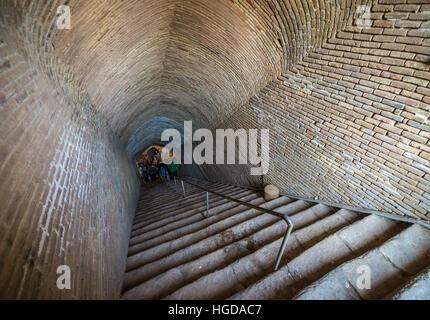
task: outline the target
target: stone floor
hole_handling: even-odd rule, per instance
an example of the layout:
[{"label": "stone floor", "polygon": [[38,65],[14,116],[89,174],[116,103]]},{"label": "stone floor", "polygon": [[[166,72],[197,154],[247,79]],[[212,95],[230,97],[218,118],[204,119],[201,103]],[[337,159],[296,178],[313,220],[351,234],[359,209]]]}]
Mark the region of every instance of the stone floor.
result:
[{"label": "stone floor", "polygon": [[210,217],[203,217],[206,209],[204,192],[186,183],[187,198],[183,198],[181,193],[166,185],[160,183],[142,190],[131,234],[127,266],[122,295],[122,299],[385,299],[412,299],[429,298],[430,230],[417,226],[384,218],[283,197],[266,202],[258,192],[222,184],[203,183],[206,187],[223,194],[289,215],[293,221],[294,227],[279,269],[274,273],[273,268],[283,236],[286,230],[286,224],[278,218],[215,196],[210,195]]}]

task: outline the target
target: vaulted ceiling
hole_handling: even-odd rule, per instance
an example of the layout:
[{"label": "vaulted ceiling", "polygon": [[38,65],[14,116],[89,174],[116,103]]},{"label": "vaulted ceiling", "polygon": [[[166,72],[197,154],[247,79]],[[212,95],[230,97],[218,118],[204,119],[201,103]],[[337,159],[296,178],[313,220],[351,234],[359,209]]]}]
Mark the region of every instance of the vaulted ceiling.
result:
[{"label": "vaulted ceiling", "polygon": [[[212,127],[227,117],[238,107],[246,103],[250,97],[279,76],[311,49],[320,45],[322,41],[351,19],[357,5],[367,1],[339,0],[335,1],[319,0],[125,0],[74,0],[66,2],[70,7],[72,27],[69,31],[55,29],[56,11],[60,1],[48,1],[35,5],[27,1],[4,0],[2,4],[7,17],[6,4],[20,10],[21,22],[27,28],[21,32],[33,43],[41,61],[47,61],[46,52],[50,55],[49,59],[57,59],[56,70],[51,66],[48,73],[65,87],[75,100],[84,95],[93,107],[119,137],[131,155],[152,143],[160,142],[160,131],[167,127],[179,127],[184,120],[193,120],[195,127]],[[72,83],[82,92],[76,93]]]}]

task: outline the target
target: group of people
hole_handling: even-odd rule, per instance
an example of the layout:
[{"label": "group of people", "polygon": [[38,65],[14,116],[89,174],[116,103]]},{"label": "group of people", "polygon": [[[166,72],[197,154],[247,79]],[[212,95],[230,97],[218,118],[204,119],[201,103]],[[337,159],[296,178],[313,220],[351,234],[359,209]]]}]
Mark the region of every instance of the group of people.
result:
[{"label": "group of people", "polygon": [[150,161],[148,154],[143,155],[142,162],[138,163],[138,168],[140,177],[143,184],[157,181],[159,178],[162,182],[169,181],[175,177],[178,178],[178,169],[179,165],[174,162],[172,162],[168,165],[163,162],[159,151],[155,150],[152,158]]}]

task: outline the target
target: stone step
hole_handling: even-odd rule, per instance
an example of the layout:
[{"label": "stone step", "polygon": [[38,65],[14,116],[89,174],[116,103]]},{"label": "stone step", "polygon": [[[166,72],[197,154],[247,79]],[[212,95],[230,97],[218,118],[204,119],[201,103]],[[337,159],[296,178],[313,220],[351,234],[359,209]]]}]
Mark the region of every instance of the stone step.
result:
[{"label": "stone step", "polygon": [[[137,210],[139,210],[144,206],[147,207],[149,202],[155,201],[153,200],[156,199],[161,199],[164,201],[173,201],[181,199],[181,195],[177,193],[165,194],[165,191],[161,192],[161,189],[160,192],[154,193],[156,192],[150,193],[149,193],[147,197],[143,198],[140,199],[137,203]],[[136,213],[136,215],[140,212],[138,211]],[[158,202],[153,202],[156,203]]]},{"label": "stone step", "polygon": [[[187,245],[192,244],[224,230],[225,228],[256,216],[261,213],[255,210],[253,211],[243,206],[238,205],[238,206],[231,208],[227,208],[216,215],[209,218],[198,221],[187,229],[188,225],[173,231],[171,233],[177,232],[180,236],[171,240],[162,243],[154,247],[149,247],[150,250],[141,250],[138,254],[141,261],[146,256],[151,261],[155,259],[166,255]],[[261,198],[257,198],[249,202],[255,204],[264,204],[264,200]],[[136,254],[128,258],[129,261],[136,258]],[[186,232],[189,230],[193,230],[188,233]],[[208,222],[213,222],[208,225]]]},{"label": "stone step", "polygon": [[394,294],[390,294],[387,298],[395,300],[430,300],[430,267],[426,267],[425,269],[416,276],[411,279],[404,285],[397,290]]},{"label": "stone step", "polygon": [[[301,290],[334,269],[338,266],[356,257],[373,248],[381,242],[386,240],[404,229],[404,224],[374,215],[371,215],[348,226],[325,238],[311,247],[289,262],[276,272],[271,274],[231,297],[231,299],[291,299]],[[348,210],[341,210],[342,213]],[[359,238],[356,235],[361,234]]]},{"label": "stone step", "polygon": [[[249,209],[243,206],[240,206],[235,209],[234,215],[227,212],[223,215],[219,214],[223,219],[216,222],[195,232],[183,236],[170,242],[164,243],[148,250],[143,251],[131,256],[127,260],[127,270],[134,269],[139,266],[150,261],[154,260],[154,257],[162,257],[190,245],[207,238],[211,236],[215,236],[226,229],[246,221],[262,214],[262,212],[255,209]],[[270,208],[275,208],[289,202],[288,198],[280,198],[264,204],[262,204]],[[253,201],[262,203],[261,198],[258,198]]]},{"label": "stone step", "polygon": [[[124,283],[127,285],[131,283],[138,283],[155,276],[156,274],[192,260],[216,250],[242,238],[246,237],[264,227],[268,224],[273,223],[280,218],[262,213],[255,209],[245,209],[245,210],[228,218],[210,225],[210,226],[188,236],[180,238],[172,243],[165,244],[165,254],[163,258],[144,265],[140,268],[126,273]],[[266,203],[262,206],[275,209],[279,212],[280,207],[288,207],[294,210],[300,210],[300,203],[290,203],[286,205],[286,199],[280,198]],[[130,257],[127,264],[131,263]],[[303,201],[301,206],[306,205]],[[177,250],[178,247],[182,249]]]},{"label": "stone step", "polygon": [[[143,192],[145,195],[138,200],[138,207],[143,205],[147,205],[148,203],[155,204],[160,204],[162,200],[166,200],[170,198],[177,200],[183,199],[182,189],[177,189],[173,188],[166,184],[162,184],[157,186],[152,189],[144,190]],[[187,195],[191,196],[195,194],[203,191],[195,187],[191,187],[193,188],[187,190]],[[232,189],[237,187],[228,186],[219,184],[211,187],[214,189]]]},{"label": "stone step", "polygon": [[[145,218],[150,217],[155,213],[159,212],[160,205],[162,205],[164,213],[169,213],[167,212],[177,210],[178,206],[182,208],[184,205],[184,203],[190,203],[200,201],[200,199],[205,198],[207,194],[203,191],[199,190],[183,199],[183,194],[180,194],[178,199],[174,201],[167,201],[161,200],[160,204],[154,203],[152,200],[147,202],[148,206],[145,208],[139,208],[135,217],[135,221]],[[240,188],[230,187],[223,187],[215,189],[222,193],[226,192],[239,191],[246,191]],[[155,198],[160,197],[157,195],[152,196]]]},{"label": "stone step", "polygon": [[[196,194],[196,195],[184,198],[182,197],[179,203],[172,205],[169,203],[164,203],[162,207],[164,211],[159,210],[161,206],[155,206],[151,204],[151,207],[146,209],[146,212],[139,215],[134,218],[134,224],[140,221],[148,220],[156,218],[160,214],[167,215],[179,210],[183,210],[187,208],[191,205],[199,204],[203,201],[206,202],[206,194],[203,192]],[[228,189],[221,189],[222,193],[235,194],[242,192],[248,192],[245,190],[234,188],[230,188]],[[214,195],[210,199],[215,197]],[[217,199],[221,197],[216,197]]]},{"label": "stone step", "polygon": [[[181,205],[166,211],[160,209],[160,207],[157,207],[157,211],[153,211],[149,216],[135,218],[133,224],[133,229],[141,228],[141,227],[163,219],[166,217],[174,216],[180,214],[185,213],[189,210],[199,208],[204,206],[206,209],[206,195],[202,194],[199,198],[191,199],[183,199]],[[235,197],[242,195],[251,194],[251,191],[241,190],[237,190],[227,193]],[[217,196],[213,196],[209,198],[210,203],[221,201],[229,201]]]},{"label": "stone step", "polygon": [[[154,185],[152,190],[147,188],[139,202],[132,228],[122,295],[123,299],[328,299],[408,299],[418,297],[428,297],[430,254],[429,230],[422,227],[392,220],[375,215],[368,215],[285,197],[266,202],[258,192],[238,187],[192,180],[212,190],[243,201],[275,210],[280,213],[287,213],[293,221],[294,226],[278,271],[273,269],[286,228],[286,223],[279,218],[210,194],[210,216],[206,217],[206,192],[186,183],[186,199],[182,195],[182,189],[175,190],[165,184]],[[357,268],[364,265],[370,267],[372,288],[368,290],[359,288]]]},{"label": "stone step", "polygon": [[[227,217],[237,213],[239,211],[244,210],[243,206],[236,204],[231,207],[227,207],[224,205],[220,205],[210,209],[209,217],[184,226],[164,233],[156,237],[139,242],[129,246],[129,256],[130,256],[139,252],[155,246],[175,239],[208,226]],[[258,205],[264,203],[263,198],[257,198],[257,194],[251,194],[241,198],[242,201],[246,201]]]},{"label": "stone step", "polygon": [[[259,234],[254,234],[253,239],[263,238],[264,232],[270,241],[266,241],[263,246],[257,246],[255,251],[239,259],[237,259],[227,266],[219,269],[178,290],[166,298],[168,299],[199,299],[194,294],[196,289],[203,286],[211,285],[211,290],[203,293],[202,299],[222,299],[227,298],[236,292],[242,290],[247,284],[251,284],[272,272],[282,240],[286,230],[285,223],[278,222],[277,224],[269,227]],[[298,240],[301,236],[313,234],[308,231],[315,229],[320,230],[320,233],[313,233],[317,239],[322,233],[325,237],[328,233],[338,230],[342,226],[350,224],[352,216],[345,217],[350,214],[349,212],[342,217],[342,213],[338,214],[332,214],[333,208],[322,205],[314,205],[314,206],[290,216],[295,226],[289,240],[282,260],[281,265],[295,257],[305,250],[306,242],[302,243]],[[307,236],[307,241],[313,241],[312,237]],[[358,214],[354,218],[359,218]],[[235,275],[231,278],[229,275]]]}]

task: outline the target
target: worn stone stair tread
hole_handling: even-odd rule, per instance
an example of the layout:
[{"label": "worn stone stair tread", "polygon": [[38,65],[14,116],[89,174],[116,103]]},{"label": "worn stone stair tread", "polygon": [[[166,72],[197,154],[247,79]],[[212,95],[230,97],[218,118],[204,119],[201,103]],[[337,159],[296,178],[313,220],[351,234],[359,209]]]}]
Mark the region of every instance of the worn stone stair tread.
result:
[{"label": "worn stone stair tread", "polygon": [[[206,218],[206,192],[190,185],[186,187],[187,197],[183,198],[180,190],[160,184],[144,198],[148,203],[139,201],[136,216],[133,223],[127,259],[127,271],[124,277],[122,299],[346,299],[350,300],[380,298],[406,299],[418,295],[425,297],[429,280],[428,267],[430,263],[430,230],[420,227],[374,215],[361,214],[348,210],[283,197],[267,202],[262,198],[262,193],[249,189],[194,180],[193,181],[210,189],[243,201],[289,214],[295,224],[278,271],[273,272],[273,268],[283,236],[286,230],[286,224],[278,218],[210,194],[210,216]],[[375,272],[374,288],[365,294],[354,286],[354,268],[364,261],[372,268],[379,267]],[[150,202],[155,197],[159,200]]]},{"label": "worn stone stair tread", "polygon": [[355,290],[348,290],[349,284],[348,280],[339,268],[337,268],[328,274],[331,276],[325,276],[307,287],[292,299],[301,300],[360,300],[361,298]]},{"label": "worn stone stair tread", "polygon": [[[223,282],[223,287],[221,292],[217,292],[213,289],[211,294],[212,298],[218,298],[216,299],[226,298],[235,293],[234,288],[240,287],[242,289],[273,271],[273,267],[282,239],[282,234],[279,234],[278,239],[254,252],[250,255],[236,261],[228,267],[234,269],[238,279],[234,282]],[[335,214],[329,214],[330,210],[325,209],[325,205],[318,205],[293,215],[291,218],[297,229],[292,234],[286,248],[283,261],[289,260],[295,257],[304,250],[303,244],[298,241],[296,235],[298,233],[307,234],[311,234],[310,230],[314,229],[315,225],[324,225],[331,226],[334,230],[338,230],[339,226],[343,226],[350,223],[349,219],[341,219]],[[217,277],[225,271],[220,269],[213,274],[207,275],[202,281],[213,282],[210,277]],[[316,221],[306,227],[306,222],[309,221],[306,217],[306,213],[310,213],[314,214]],[[167,298],[176,298],[180,295],[184,295],[185,287]],[[325,235],[326,235],[329,228],[315,228]],[[324,208],[326,212],[326,217],[322,216]],[[221,284],[221,278],[216,279]],[[321,235],[316,232],[315,237]],[[349,212],[343,211],[344,213],[349,214]]]},{"label": "worn stone stair tread", "polygon": [[394,294],[390,294],[387,298],[394,300],[430,300],[430,267],[426,267],[423,271],[411,279],[404,285],[395,291]]},{"label": "worn stone stair tread", "polygon": [[[308,288],[301,291],[296,297],[298,299],[321,299],[323,295],[325,299],[350,299],[353,295],[358,299],[381,299],[400,285],[411,275],[415,274],[425,266],[430,265],[430,231],[418,225],[412,225],[391,238],[377,248],[365,253],[361,256],[346,262],[317,281]],[[360,273],[356,269],[361,266],[369,267],[371,278],[371,289],[366,289],[360,288],[357,282]],[[334,283],[341,278],[345,278],[344,286],[340,286],[336,289],[328,289],[324,292],[323,288],[329,288],[329,283]]]},{"label": "worn stone stair tread", "polygon": [[[145,230],[156,227],[158,225],[174,220],[178,220],[185,216],[189,216],[191,213],[191,211],[197,211],[206,210],[206,200],[207,199],[203,198],[198,201],[191,203],[185,203],[178,209],[164,213],[154,214],[151,218],[139,219],[133,226],[132,237],[136,234]],[[217,198],[212,198],[210,203],[212,206],[217,206],[223,204],[231,205],[231,201],[229,201],[220,197],[215,197]],[[246,191],[238,191],[234,193],[231,195],[238,198],[246,196],[253,193]]]},{"label": "worn stone stair tread", "polygon": [[[273,270],[275,259],[279,249],[283,235],[286,229],[285,223],[278,222],[260,231],[261,237],[257,233],[248,238],[254,239],[257,245],[259,240],[265,236],[271,241],[265,241],[258,245],[247,255],[240,257],[225,267],[217,270],[200,278],[196,281],[184,287],[169,295],[166,299],[222,299],[227,297],[237,288],[243,288],[242,284],[251,277],[254,279],[256,275],[262,272],[266,273]],[[324,215],[328,216],[334,210],[324,205],[316,205],[291,215],[291,217],[297,229],[305,229],[308,224],[316,223],[319,219],[323,219]],[[302,250],[301,244],[293,237],[289,240],[283,260],[290,256],[295,249]],[[227,270],[231,268],[236,277],[234,280],[221,277],[226,272],[231,272]],[[195,296],[195,290],[209,285],[212,287],[210,291],[206,290],[200,293],[199,297]],[[257,261],[259,261],[258,268],[253,263]],[[217,282],[216,286],[210,285]]]},{"label": "worn stone stair tread", "polygon": [[[147,196],[141,200],[139,200],[139,203],[144,202],[142,201],[148,199],[153,200],[157,200],[152,198],[155,193],[156,194],[160,195],[161,198],[173,197],[177,197],[182,198],[183,196],[181,187],[175,188],[168,184],[163,183],[158,185],[157,187],[151,188],[147,191]],[[211,189],[216,190],[238,189],[238,187],[228,185],[220,184],[214,184],[210,185]],[[193,193],[200,193],[205,191],[193,186],[186,187],[186,190],[190,196],[192,192]]]},{"label": "worn stone stair tread", "polygon": [[[218,222],[213,224],[208,227],[188,235],[187,237],[182,237],[173,242],[178,244],[170,243],[165,244],[166,252],[162,252],[165,259],[171,259],[175,256],[184,256],[191,255],[191,250],[195,247],[193,255],[198,255],[205,250],[209,250],[212,246],[221,244],[227,241],[232,241],[231,235],[234,235],[233,231],[236,230],[243,232],[248,232],[245,228],[246,224],[251,224],[256,225],[255,219],[251,219],[262,215],[262,213],[255,209],[247,209],[245,210]],[[146,251],[148,252],[142,252],[128,258],[127,261],[127,270],[135,269],[151,260],[151,256],[155,253]],[[287,198],[279,198],[263,204],[269,208],[276,208],[289,202]],[[126,282],[131,273],[127,271],[124,282]],[[184,253],[176,251],[179,249],[187,251]],[[158,248],[157,252],[161,252],[161,248]],[[169,255],[174,249],[175,252]],[[226,238],[228,234],[230,236]]]},{"label": "worn stone stair tread", "polygon": [[[372,247],[373,239],[371,234],[363,232],[362,236],[360,240],[361,244],[359,248],[350,248],[347,242],[343,238],[346,232],[353,232],[366,229],[367,224],[360,220],[352,224],[345,227],[333,234],[325,238],[302,253],[296,258],[291,261],[276,272],[271,274],[253,285],[231,297],[231,299],[290,299],[305,287],[343,263],[358,255],[369,246]],[[369,221],[372,221],[385,218],[372,215],[364,218]],[[396,222],[389,220],[388,223],[397,230]],[[392,232],[388,232],[388,236],[391,236]]]},{"label": "worn stone stair tread", "polygon": [[[154,206],[154,209],[147,210],[145,213],[135,217],[134,225],[141,221],[149,220],[148,221],[157,219],[161,216],[166,216],[179,211],[180,213],[184,208],[188,208],[190,206],[197,205],[206,200],[206,197],[204,193],[201,193],[191,198],[185,198],[181,197],[180,203],[174,205],[170,205],[168,202],[163,204],[162,208],[164,209],[160,213],[160,206]],[[241,193],[251,193],[246,190],[236,189],[232,189],[225,193],[233,195]],[[223,199],[220,197],[216,196],[212,196],[211,199]],[[178,204],[180,205],[178,209]]]},{"label": "worn stone stair tread", "polygon": [[[160,221],[153,224],[149,227],[140,229],[141,232],[137,233],[131,237],[130,241],[130,245],[134,245],[141,242],[145,240],[149,240],[160,235],[177,229],[190,224],[206,219],[204,215],[206,210],[206,206],[193,209],[183,214],[172,217],[167,220]],[[238,207],[243,207],[236,203],[232,202],[226,202],[222,201],[214,204],[215,206],[210,210],[210,214],[217,214],[224,211]],[[240,194],[239,199],[245,198],[249,195],[245,194]]]},{"label": "worn stone stair tread", "polygon": [[[188,196],[185,198],[181,195],[177,201],[172,202],[166,201],[162,201],[163,209],[162,214],[168,214],[174,212],[178,210],[178,204],[181,210],[186,204],[186,206],[198,203],[203,200],[205,200],[205,193],[200,192],[190,196]],[[147,219],[149,217],[157,217],[156,213],[160,213],[159,210],[160,206],[157,204],[151,203],[151,209],[147,209],[144,212],[140,213],[135,216],[135,223],[138,221]],[[232,188],[230,189],[222,189],[222,192],[231,193],[236,193],[246,191],[236,188]]]},{"label": "worn stone stair tread", "polygon": [[[159,257],[167,255],[170,252],[191,244],[216,234],[218,232],[222,232],[226,228],[233,225],[247,220],[251,217],[258,215],[259,213],[251,209],[245,208],[243,206],[239,206],[226,210],[224,213],[220,213],[218,218],[222,217],[221,220],[217,220],[217,216],[208,218],[217,222],[210,225],[206,228],[201,228],[193,232],[185,234],[179,237],[157,245],[154,250],[147,251],[143,250],[137,254],[141,257],[132,256],[128,258],[128,263],[135,259],[141,259],[144,257]],[[258,203],[258,202],[262,203],[262,198],[257,198],[252,202]],[[199,221],[204,225],[206,219]]]},{"label": "worn stone stair tread", "polygon": [[[154,238],[148,239],[134,244],[130,244],[129,249],[129,256],[130,256],[139,252],[153,247],[159,244],[165,243],[171,241],[180,237],[199,230],[203,227],[209,226],[211,224],[227,217],[231,215],[239,212],[245,208],[238,204],[233,207],[225,209],[224,210],[221,206],[221,210],[215,210],[218,208],[213,208],[210,212],[210,216],[204,219],[195,222],[190,224],[187,224],[181,227],[162,234]],[[264,200],[261,198],[257,198],[257,195],[252,194],[241,199],[257,205],[264,203]]]},{"label": "worn stone stair tread", "polygon": [[[149,238],[151,233],[157,234],[157,230],[161,230],[161,228],[167,229],[172,228],[177,225],[184,224],[187,219],[192,219],[192,217],[202,219],[206,217],[206,205],[205,203],[198,206],[193,206],[188,210],[167,216],[161,218],[157,220],[148,222],[144,225],[141,226],[132,233],[131,238],[132,239],[131,244],[137,241],[140,242],[141,241],[138,239]],[[222,199],[218,199],[211,202],[210,210],[209,215],[237,206],[238,204],[233,202]],[[240,199],[246,198],[253,194],[245,193],[240,193],[242,194],[237,194],[237,198]]]},{"label": "worn stone stair tread", "polygon": [[[232,258],[236,258],[240,253],[245,254],[249,252],[249,232],[252,231],[251,237],[259,234],[259,231],[253,232],[246,224],[254,224],[257,229],[256,230],[264,231],[270,225],[278,224],[277,226],[280,230],[280,235],[286,230],[285,222],[279,221],[279,218],[267,214],[263,214],[258,216],[258,217],[235,226],[234,228],[230,230],[229,237],[230,239],[224,240],[216,246],[221,247],[200,257],[196,260],[205,260],[206,264],[217,264],[217,261],[226,261],[233,262]],[[286,213],[291,212],[293,213],[298,212],[308,204],[301,200],[287,204],[275,209],[277,212]],[[186,270],[187,266],[193,265],[187,269],[196,270],[200,268],[194,266],[199,264],[199,261],[194,260],[186,264],[179,266],[183,275],[187,274],[195,277],[198,272]],[[274,236],[271,232],[266,232],[266,236]],[[255,245],[258,240],[256,237],[252,245]],[[146,288],[142,288],[141,292],[147,292]],[[159,282],[160,276],[153,280]],[[163,276],[165,280],[168,278],[168,274]],[[138,292],[139,288],[134,289],[134,293]],[[166,264],[162,261],[158,262],[163,265]],[[149,289],[151,285],[145,285]],[[241,230],[237,228],[241,226]],[[236,228],[237,232],[233,232]],[[167,284],[170,284],[167,279]],[[241,235],[244,234],[245,238]],[[235,238],[239,238],[236,241]],[[147,268],[148,266],[143,267]]]},{"label": "worn stone stair tread", "polygon": [[[171,207],[173,207],[182,201],[188,200],[192,200],[203,195],[204,195],[204,191],[196,188],[187,194],[187,198],[183,198],[182,190],[181,192],[171,189],[167,189],[167,187],[164,187],[157,192],[151,195],[147,199],[138,202],[138,206],[139,210],[143,206],[148,207],[148,201],[151,206],[163,204],[165,210],[167,210]],[[220,192],[226,192],[231,191],[240,190],[240,188],[230,186],[221,185],[212,189]],[[142,213],[137,211],[136,217],[139,217]],[[168,202],[165,201],[170,199],[174,199]],[[151,209],[146,212],[151,213]]]}]

